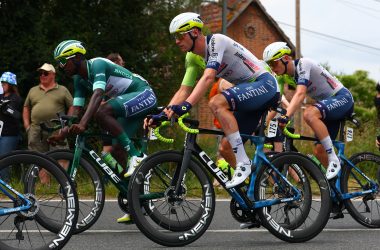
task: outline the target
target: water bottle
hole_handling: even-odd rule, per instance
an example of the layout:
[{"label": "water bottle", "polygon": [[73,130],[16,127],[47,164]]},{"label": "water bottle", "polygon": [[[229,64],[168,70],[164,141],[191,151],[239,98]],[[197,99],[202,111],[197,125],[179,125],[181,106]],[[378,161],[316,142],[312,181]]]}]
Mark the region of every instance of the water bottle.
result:
[{"label": "water bottle", "polygon": [[326,169],[325,168],[317,158],[312,154],[307,154],[307,156],[313,160],[321,170],[323,173],[326,173]]},{"label": "water bottle", "polygon": [[109,167],[118,174],[120,174],[122,173],[124,169],[123,168],[109,152],[104,152],[104,150],[101,154],[102,158]]}]

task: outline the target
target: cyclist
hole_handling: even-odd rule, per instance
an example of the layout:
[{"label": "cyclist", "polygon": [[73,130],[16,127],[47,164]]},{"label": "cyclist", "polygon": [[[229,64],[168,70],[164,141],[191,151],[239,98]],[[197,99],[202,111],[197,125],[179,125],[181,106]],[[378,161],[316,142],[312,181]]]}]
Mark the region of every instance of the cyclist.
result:
[{"label": "cyclist", "polygon": [[336,138],[339,128],[339,121],[353,112],[354,104],[353,98],[349,90],[343,86],[341,82],[330,74],[325,68],[308,58],[301,58],[294,61],[290,55],[291,51],[285,42],[276,42],[269,45],[265,48],[263,58],[277,75],[282,75],[287,74],[293,77],[297,85],[295,93],[287,109],[287,114],[279,118],[279,122],[283,124],[286,123],[299,107],[307,95],[317,101],[315,104],[306,108],[303,116],[306,122],[313,130],[322,145],[318,144],[315,149],[315,153],[319,159],[323,159],[324,150],[327,153],[328,161],[323,161],[328,164],[326,175],[327,179],[331,179],[335,177],[341,168],[339,160],[334,151],[332,140]]},{"label": "cyclist", "polygon": [[188,52],[186,57],[191,55],[201,62],[205,61],[205,69],[201,74],[200,79],[195,87],[187,90],[182,97],[177,99],[178,91],[173,98],[168,112],[169,117],[174,114],[181,115],[189,111],[212,84],[216,77],[223,78],[235,85],[214,96],[210,101],[209,105],[214,115],[219,121],[229,143],[233,150],[237,162],[233,177],[225,186],[230,188],[240,184],[251,174],[251,162],[246,154],[240,133],[252,134],[262,114],[272,106],[277,104],[280,96],[277,81],[265,68],[265,63],[259,60],[250,52],[240,44],[225,35],[219,34],[213,34],[206,36],[202,34],[203,22],[197,13],[188,12],[177,15],[171,22],[169,30],[174,36],[177,46],[184,52]]},{"label": "cyclist", "polygon": [[[74,84],[74,99],[73,101],[74,111],[71,113],[78,114],[85,104],[86,92],[92,92],[88,106],[83,116],[78,124],[73,124],[70,128],[62,130],[60,134],[49,139],[49,141],[56,141],[66,137],[69,132],[76,134],[84,132],[91,118],[94,117],[101,127],[103,129],[110,132],[113,137],[117,138],[118,142],[129,155],[128,169],[124,176],[126,177],[130,176],[137,165],[146,156],[137,150],[130,139],[142,125],[144,117],[154,109],[157,103],[156,96],[146,80],[140,76],[131,72],[123,67],[114,63],[107,59],[98,57],[87,61],[85,57],[86,50],[81,41],[74,40],[67,40],[60,43],[54,51],[54,59],[58,61],[60,66],[68,77],[72,77]],[[126,157],[122,154],[123,157],[116,157],[119,163],[126,167]],[[122,222],[131,220],[128,214],[117,221]],[[120,124],[116,118],[124,118],[125,124]],[[106,102],[101,104],[104,96],[110,99]]]}]

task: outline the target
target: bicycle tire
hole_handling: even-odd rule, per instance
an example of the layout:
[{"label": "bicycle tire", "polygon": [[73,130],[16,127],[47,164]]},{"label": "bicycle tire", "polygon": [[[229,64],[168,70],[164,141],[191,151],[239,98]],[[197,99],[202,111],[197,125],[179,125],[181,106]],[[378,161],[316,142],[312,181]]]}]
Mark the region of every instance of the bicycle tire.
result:
[{"label": "bicycle tire", "polygon": [[[348,159],[368,177],[374,181],[377,185],[377,194],[370,193],[365,195],[344,200],[345,207],[351,216],[360,224],[369,228],[380,228],[380,207],[379,194],[380,190],[379,186],[380,180],[380,156],[369,152],[363,152],[355,154]],[[371,189],[370,184],[356,170],[346,166],[343,167],[341,178],[341,188],[343,193],[355,192],[367,190]]]},{"label": "bicycle tire", "polygon": [[[137,226],[148,238],[157,243],[164,246],[183,246],[189,244],[202,236],[209,226],[213,217],[215,208],[215,193],[210,179],[196,160],[192,158],[188,167],[185,178],[181,186],[183,192],[181,197],[174,197],[173,192],[173,184],[168,183],[171,181],[176,169],[180,167],[183,159],[183,153],[175,151],[162,151],[151,155],[136,169],[130,181],[129,186],[128,198],[131,214]],[[161,193],[162,199],[155,199],[145,200],[141,197],[144,197]],[[157,188],[162,188],[159,193]]]},{"label": "bicycle tire", "polygon": [[[76,174],[74,181],[78,195],[79,201],[79,216],[74,235],[85,231],[94,225],[99,218],[103,210],[105,201],[105,190],[104,181],[96,170],[89,161],[85,158],[81,156],[79,168],[77,169]],[[69,150],[61,149],[46,152],[47,155],[57,161],[60,160],[64,160],[69,161],[69,164],[71,164],[74,157],[73,151]]]},{"label": "bicycle tire", "polygon": [[[78,200],[74,185],[66,173],[56,162],[45,155],[30,151],[14,151],[0,158],[0,169],[9,169],[11,174],[9,184],[26,197],[33,203],[32,207],[26,211],[13,213],[9,215],[0,217],[0,224],[2,228],[0,235],[0,249],[8,250],[23,249],[62,249],[71,237],[74,231],[78,216]],[[7,207],[10,208],[17,207],[20,200],[3,199],[8,196],[2,195],[0,207],[3,208]],[[42,229],[43,225],[40,223],[49,220],[54,222],[59,229],[55,232],[49,232]]]},{"label": "bicycle tire", "polygon": [[[318,235],[323,229],[328,222],[331,209],[330,189],[327,180],[315,163],[306,156],[295,152],[286,152],[277,154],[272,157],[271,162],[276,168],[280,170],[285,167],[291,166],[297,175],[296,177],[288,175],[287,179],[300,190],[302,195],[300,201],[287,202],[258,209],[258,214],[263,225],[266,228],[274,235],[282,240],[295,243],[308,241]],[[286,199],[292,197],[287,188],[289,186],[282,181],[273,181],[275,177],[271,168],[267,165],[263,164],[258,172],[255,184],[255,190],[254,194],[257,201],[273,197]],[[286,218],[291,222],[284,222],[282,218]],[[279,214],[284,210],[284,215]],[[276,188],[275,182],[278,186]]]}]

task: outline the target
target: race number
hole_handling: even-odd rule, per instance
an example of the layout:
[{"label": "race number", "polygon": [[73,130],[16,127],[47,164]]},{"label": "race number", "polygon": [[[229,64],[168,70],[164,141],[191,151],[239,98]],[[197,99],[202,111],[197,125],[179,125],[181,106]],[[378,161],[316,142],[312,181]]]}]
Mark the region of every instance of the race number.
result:
[{"label": "race number", "polygon": [[278,121],[276,120],[271,120],[268,127],[267,133],[267,137],[270,138],[276,137],[278,126]]},{"label": "race number", "polygon": [[157,138],[154,132],[154,129],[153,128],[149,128],[149,140],[157,140]]},{"label": "race number", "polygon": [[346,141],[348,142],[353,141],[353,133],[354,135],[353,130],[353,128],[347,127],[346,130]]}]

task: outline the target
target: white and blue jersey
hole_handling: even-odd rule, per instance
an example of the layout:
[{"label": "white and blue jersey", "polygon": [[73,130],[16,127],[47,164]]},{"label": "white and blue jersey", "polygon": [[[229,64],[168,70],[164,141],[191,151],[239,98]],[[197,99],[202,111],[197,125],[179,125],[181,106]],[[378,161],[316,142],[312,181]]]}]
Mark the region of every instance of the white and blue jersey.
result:
[{"label": "white and blue jersey", "polygon": [[222,92],[229,104],[231,110],[233,111],[238,123],[240,133],[245,134],[252,134],[256,127],[263,113],[267,111],[269,108],[277,105],[280,97],[278,84],[275,78],[268,71],[264,62],[258,59],[248,50],[243,46],[225,35],[219,34],[208,35],[206,41],[206,68],[210,68],[216,70],[216,75],[236,85]]},{"label": "white and blue jersey", "polygon": [[331,138],[334,139],[338,133],[339,127],[339,121],[350,115],[353,111],[354,105],[354,101],[352,95],[348,89],[344,87],[342,83],[328,72],[325,68],[308,58],[302,58],[294,61],[295,65],[295,71],[294,78],[297,85],[304,85],[307,89],[307,95],[317,102],[313,105],[318,108],[322,116],[322,118],[328,129]]}]

